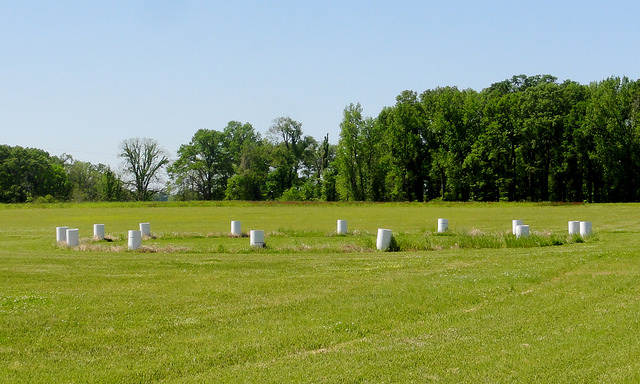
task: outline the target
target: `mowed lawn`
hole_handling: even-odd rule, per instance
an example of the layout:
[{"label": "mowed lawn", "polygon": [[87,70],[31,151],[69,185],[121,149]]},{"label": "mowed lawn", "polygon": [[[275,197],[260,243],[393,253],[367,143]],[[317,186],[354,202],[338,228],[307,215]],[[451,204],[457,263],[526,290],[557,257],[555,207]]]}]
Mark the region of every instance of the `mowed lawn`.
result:
[{"label": "mowed lawn", "polygon": [[[517,204],[309,204],[195,203],[191,204],[97,204],[0,207],[0,381],[20,383],[131,383],[142,382],[187,383],[220,382],[391,383],[434,382],[543,383],[640,382],[640,204],[583,205]],[[566,234],[568,220],[592,220],[595,235],[585,242],[567,242],[557,246],[465,249],[455,246],[456,233],[504,233],[510,231],[512,219],[523,219],[532,232]],[[379,252],[371,249],[377,227],[416,237],[434,237],[438,218],[449,218],[453,245],[430,251]],[[231,220],[240,220],[244,231],[264,229],[268,248],[251,250],[248,238],[227,238]],[[150,222],[155,239],[144,240],[145,252],[126,251],[126,230],[137,229],[140,222]],[[83,245],[78,250],[59,247],[55,241],[55,226],[79,227]],[[102,223],[113,242],[92,242],[93,223]],[[335,237],[336,219],[347,219],[350,235]]]}]

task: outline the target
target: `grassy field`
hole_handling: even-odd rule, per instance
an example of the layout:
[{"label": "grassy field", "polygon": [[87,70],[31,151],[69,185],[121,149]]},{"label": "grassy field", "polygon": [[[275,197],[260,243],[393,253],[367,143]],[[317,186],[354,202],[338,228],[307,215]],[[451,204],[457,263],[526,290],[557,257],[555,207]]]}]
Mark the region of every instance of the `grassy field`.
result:
[{"label": "grassy field", "polygon": [[[399,383],[451,382],[540,383],[640,382],[640,204],[591,205],[507,204],[318,204],[187,203],[183,204],[100,204],[29,206],[0,206],[0,381],[28,383],[141,382],[184,383],[218,382]],[[230,220],[242,220],[243,231],[264,229],[268,248],[251,249],[248,238],[228,238]],[[126,230],[137,229],[139,222],[150,222],[154,238],[145,240],[144,252],[126,251]],[[77,249],[60,248],[55,242],[55,226],[79,227],[83,245]],[[392,228],[404,252],[375,252],[376,228]],[[582,243],[565,235],[568,220],[591,220],[596,234]],[[509,234],[512,219],[521,219],[531,226],[536,242],[517,242]],[[92,241],[93,223],[103,223],[112,242]],[[435,235],[437,217],[449,218],[451,234]],[[348,220],[349,235],[335,236],[336,219]]]}]

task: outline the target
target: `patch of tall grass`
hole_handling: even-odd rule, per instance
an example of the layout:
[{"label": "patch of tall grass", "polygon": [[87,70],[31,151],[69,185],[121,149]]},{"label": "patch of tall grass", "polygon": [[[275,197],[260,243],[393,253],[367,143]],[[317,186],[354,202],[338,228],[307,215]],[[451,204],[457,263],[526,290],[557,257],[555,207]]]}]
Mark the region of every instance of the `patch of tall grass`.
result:
[{"label": "patch of tall grass", "polygon": [[[281,228],[267,233],[265,248],[251,247],[246,236],[235,237],[227,233],[177,233],[173,232],[161,233],[154,233],[152,237],[144,239],[144,246],[132,252],[145,253],[205,252],[238,254],[257,253],[332,253],[371,252],[376,251],[376,235],[366,231],[357,231],[344,235],[328,234],[317,231],[298,230],[289,228]],[[388,252],[439,251],[449,249],[479,249],[524,248],[558,246],[598,240],[595,235],[584,238],[579,235],[570,235],[554,233],[549,231],[535,232],[526,237],[519,237],[507,232],[484,232],[477,229],[466,231],[451,231],[443,233],[437,233],[425,231],[394,233]],[[76,251],[120,252],[127,251],[126,238],[112,237],[108,241],[89,238],[81,238],[81,246]],[[62,248],[66,248],[65,244],[57,244]]]},{"label": "patch of tall grass", "polygon": [[402,251],[436,251],[446,249],[474,249],[523,248],[556,246],[597,240],[597,236],[593,235],[584,238],[579,235],[568,235],[549,232],[535,232],[529,236],[523,237],[519,237],[507,232],[502,232],[486,233],[476,229],[466,232],[424,233],[419,235],[407,233],[400,233],[394,236],[397,242],[397,250]]}]

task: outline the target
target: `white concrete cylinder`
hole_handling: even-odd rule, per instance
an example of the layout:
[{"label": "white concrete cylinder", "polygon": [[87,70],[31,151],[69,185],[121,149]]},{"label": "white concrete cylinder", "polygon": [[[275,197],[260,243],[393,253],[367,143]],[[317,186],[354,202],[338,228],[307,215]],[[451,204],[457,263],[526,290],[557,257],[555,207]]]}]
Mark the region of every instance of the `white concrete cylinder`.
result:
[{"label": "white concrete cylinder", "polygon": [[104,224],[94,224],[94,238],[96,239],[103,240],[105,236]]},{"label": "white concrete cylinder", "polygon": [[390,245],[392,236],[392,231],[389,229],[378,229],[376,246],[378,250],[382,250],[383,251],[388,249]]},{"label": "white concrete cylinder", "polygon": [[139,248],[142,244],[142,232],[137,230],[129,230],[128,233],[128,249],[130,250],[134,250]]},{"label": "white concrete cylinder", "polygon": [[337,220],[337,228],[336,233],[340,235],[341,234],[347,234],[347,221],[345,220]]},{"label": "white concrete cylinder", "polygon": [[438,225],[437,232],[439,233],[443,233],[447,231],[448,229],[448,219],[439,218],[438,221]]},{"label": "white concrete cylinder", "polygon": [[66,242],[67,237],[66,232],[68,228],[67,226],[59,226],[61,227],[56,227],[56,241],[59,242]]},{"label": "white concrete cylinder", "polygon": [[250,245],[256,247],[264,247],[264,231],[262,230],[251,230],[250,233]]},{"label": "white concrete cylinder", "polygon": [[571,235],[580,233],[580,221],[569,221],[568,224],[568,234]]},{"label": "white concrete cylinder", "polygon": [[77,247],[79,244],[79,229],[67,229],[66,232],[66,238],[67,246],[72,247]]},{"label": "white concrete cylinder", "polygon": [[529,235],[529,225],[520,225],[516,226],[516,234],[515,232],[516,237],[528,237]]},{"label": "white concrete cylinder", "polygon": [[242,233],[241,232],[241,222],[239,221],[231,221],[231,234],[232,236],[241,237]]},{"label": "white concrete cylinder", "polygon": [[516,227],[519,225],[523,225],[523,221],[521,220],[512,220],[512,234],[516,235]]},{"label": "white concrete cylinder", "polygon": [[580,225],[580,235],[584,237],[584,236],[588,236],[591,235],[592,231],[592,223],[589,221],[581,221],[579,225]]},{"label": "white concrete cylinder", "polygon": [[139,226],[140,231],[143,237],[144,236],[150,237],[151,235],[150,227],[150,223],[140,223]]}]

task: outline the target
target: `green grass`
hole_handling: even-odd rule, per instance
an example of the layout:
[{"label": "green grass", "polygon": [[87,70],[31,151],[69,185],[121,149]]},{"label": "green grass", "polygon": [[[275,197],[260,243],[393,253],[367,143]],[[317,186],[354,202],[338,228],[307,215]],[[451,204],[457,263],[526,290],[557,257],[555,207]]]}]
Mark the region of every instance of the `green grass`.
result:
[{"label": "green grass", "polygon": [[[261,204],[247,203],[157,204],[100,204],[0,207],[0,382],[50,383],[55,382],[152,382],[175,383],[232,382],[420,383],[429,382],[640,382],[640,242],[640,205],[436,204]],[[156,238],[143,241],[156,254],[108,248],[125,246],[127,229],[137,229],[138,222],[149,222]],[[243,230],[265,229],[268,248],[256,250],[248,247],[248,238],[228,238],[230,220],[242,220]],[[60,249],[55,242],[55,227],[59,224],[80,228],[84,250]],[[374,252],[376,228],[392,228],[401,252]],[[565,234],[568,220],[591,220],[596,235],[582,242]],[[530,225],[535,236],[521,240],[507,234],[515,217]],[[115,241],[108,243],[89,241],[93,223],[103,223]],[[451,233],[435,234],[438,216],[449,219]],[[336,219],[348,220],[349,235],[335,236]]]}]

